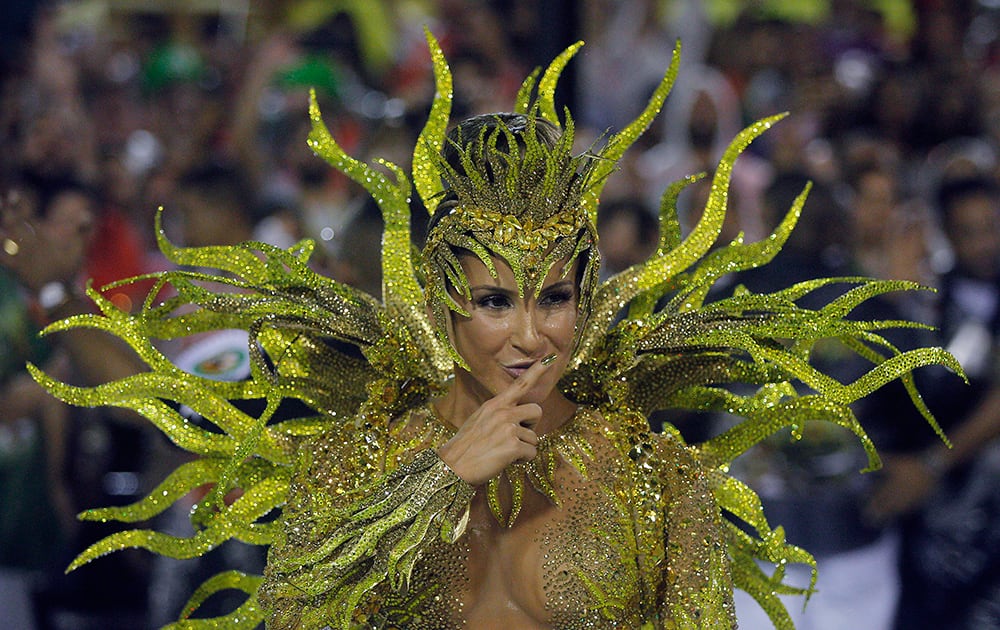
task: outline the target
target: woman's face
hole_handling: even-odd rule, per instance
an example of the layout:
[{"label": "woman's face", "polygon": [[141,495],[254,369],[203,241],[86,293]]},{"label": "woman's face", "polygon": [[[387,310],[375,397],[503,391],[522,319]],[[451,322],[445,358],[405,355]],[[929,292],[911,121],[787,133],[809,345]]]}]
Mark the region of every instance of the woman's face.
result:
[{"label": "woman's face", "polygon": [[492,257],[499,277],[494,278],[484,264],[475,256],[465,255],[460,258],[471,292],[471,299],[453,294],[459,304],[469,313],[468,317],[453,313],[450,333],[455,348],[468,364],[469,372],[457,367],[456,384],[472,394],[479,404],[507,388],[522,373],[535,362],[555,352],[557,357],[532,390],[521,401],[541,404],[552,396],[562,397],[555,386],[567,366],[573,347],[579,295],[577,283],[577,261],[573,262],[565,275],[567,260],[555,263],[544,280],[537,298],[532,295],[518,296],[518,286],[510,266],[500,258]]}]

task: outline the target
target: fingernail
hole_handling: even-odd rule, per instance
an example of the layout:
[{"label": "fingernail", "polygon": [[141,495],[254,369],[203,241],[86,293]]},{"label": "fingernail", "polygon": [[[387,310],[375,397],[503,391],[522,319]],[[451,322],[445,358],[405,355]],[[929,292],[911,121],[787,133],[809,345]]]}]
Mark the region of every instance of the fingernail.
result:
[{"label": "fingernail", "polygon": [[542,358],[540,362],[544,365],[549,365],[555,361],[558,356],[558,353],[554,353]]}]

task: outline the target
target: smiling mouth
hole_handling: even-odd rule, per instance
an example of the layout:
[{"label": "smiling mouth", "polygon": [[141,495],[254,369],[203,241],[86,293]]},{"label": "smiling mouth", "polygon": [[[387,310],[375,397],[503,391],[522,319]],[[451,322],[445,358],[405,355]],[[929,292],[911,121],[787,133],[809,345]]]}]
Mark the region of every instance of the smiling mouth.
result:
[{"label": "smiling mouth", "polygon": [[511,365],[503,365],[503,370],[509,374],[513,379],[517,379],[533,365],[536,361],[530,361],[526,362],[522,362]]}]

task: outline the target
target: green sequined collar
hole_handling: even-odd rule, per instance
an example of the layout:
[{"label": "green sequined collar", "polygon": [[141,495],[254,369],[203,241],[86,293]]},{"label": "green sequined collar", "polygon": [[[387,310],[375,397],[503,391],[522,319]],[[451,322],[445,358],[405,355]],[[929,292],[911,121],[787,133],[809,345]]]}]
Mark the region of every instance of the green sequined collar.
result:
[{"label": "green sequined collar", "polygon": [[[584,477],[588,475],[587,462],[594,458],[593,449],[586,436],[592,435],[600,417],[597,411],[580,405],[574,414],[557,428],[540,436],[536,457],[528,462],[510,464],[502,474],[487,483],[487,498],[492,514],[502,526],[512,527],[523,505],[525,481],[554,505],[561,506],[562,502],[554,486],[555,473],[561,461],[570,465]],[[443,428],[447,439],[454,435],[457,429],[440,415],[429,402],[426,407],[431,421]],[[510,487],[511,501],[509,510],[505,510],[500,497],[501,481],[505,476]]]}]

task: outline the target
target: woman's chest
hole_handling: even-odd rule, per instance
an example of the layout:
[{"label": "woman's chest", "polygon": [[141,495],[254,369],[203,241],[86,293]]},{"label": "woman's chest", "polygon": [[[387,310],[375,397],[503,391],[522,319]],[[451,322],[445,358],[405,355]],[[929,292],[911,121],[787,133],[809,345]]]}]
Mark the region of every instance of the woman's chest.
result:
[{"label": "woman's chest", "polygon": [[499,502],[500,514],[509,514],[515,502],[519,508],[511,526],[500,523],[491,509],[489,493],[482,489],[472,502],[466,535],[453,545],[440,544],[423,561],[415,577],[417,582],[435,583],[437,594],[426,612],[440,622],[446,617],[459,626],[491,627],[506,618],[506,627],[541,627],[580,628],[617,627],[638,609],[638,580],[633,523],[627,498],[599,480],[587,480],[572,467],[562,466],[552,478],[557,504],[525,482],[519,500],[513,484],[504,481],[492,501]]}]

